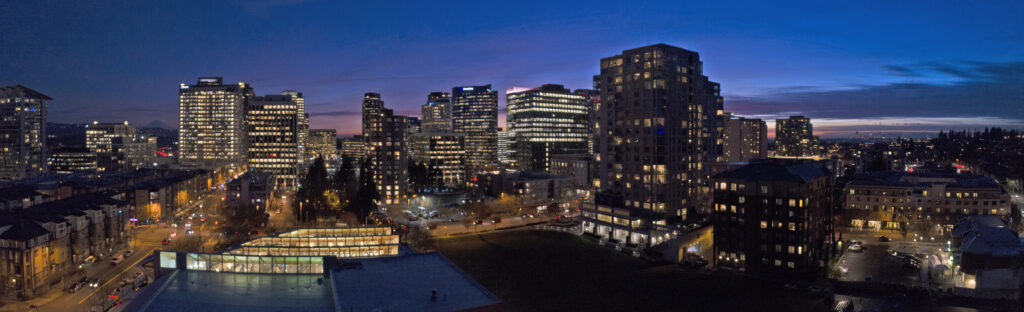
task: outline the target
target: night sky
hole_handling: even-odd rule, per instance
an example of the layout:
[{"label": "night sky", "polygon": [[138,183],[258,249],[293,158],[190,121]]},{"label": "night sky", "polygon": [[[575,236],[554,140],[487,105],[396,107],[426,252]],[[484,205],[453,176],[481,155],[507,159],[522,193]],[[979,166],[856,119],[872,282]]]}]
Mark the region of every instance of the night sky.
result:
[{"label": "night sky", "polygon": [[504,89],[514,86],[531,87],[554,82],[572,88],[590,88],[601,59],[644,44],[665,43],[700,52],[706,74],[722,85],[726,111],[768,119],[799,113],[814,119],[816,133],[824,137],[851,136],[857,131],[914,134],[942,129],[998,126],[1024,128],[1024,2],[815,1],[782,5],[767,1],[732,3],[721,1],[582,1],[578,3],[514,1],[362,1],[346,4],[327,1],[282,0],[278,1],[129,1],[99,4],[88,1],[0,1],[0,85],[21,84],[55,98],[50,104],[51,122],[122,121],[145,125],[156,122],[176,127],[178,83],[194,83],[198,76],[223,76],[227,82],[244,81],[253,84],[258,96],[291,88],[304,93],[313,128],[336,128],[341,135],[359,132],[359,104],[364,91],[381,92],[386,105],[399,113],[417,116],[430,91],[450,91],[454,85],[494,84],[504,107]]}]

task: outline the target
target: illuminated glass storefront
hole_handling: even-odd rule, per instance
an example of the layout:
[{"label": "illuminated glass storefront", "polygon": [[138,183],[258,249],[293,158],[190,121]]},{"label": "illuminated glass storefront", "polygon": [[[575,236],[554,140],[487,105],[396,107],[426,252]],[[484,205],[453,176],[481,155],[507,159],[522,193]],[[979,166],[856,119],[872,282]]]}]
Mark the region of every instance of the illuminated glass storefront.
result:
[{"label": "illuminated glass storefront", "polygon": [[194,253],[160,252],[160,268],[177,269],[177,257],[185,256],[185,269],[197,271],[274,274],[323,274],[323,258],[310,256],[266,256]]}]

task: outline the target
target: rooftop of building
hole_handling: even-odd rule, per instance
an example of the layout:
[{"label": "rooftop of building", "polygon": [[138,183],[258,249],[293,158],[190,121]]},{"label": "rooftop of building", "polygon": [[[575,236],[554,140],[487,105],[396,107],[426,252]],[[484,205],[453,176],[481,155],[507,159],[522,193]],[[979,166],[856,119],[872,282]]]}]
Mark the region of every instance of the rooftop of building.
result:
[{"label": "rooftop of building", "polygon": [[808,161],[785,160],[773,159],[766,159],[762,160],[752,160],[746,165],[739,168],[721,173],[715,176],[716,179],[739,179],[751,181],[774,181],[804,183],[809,182],[822,177],[828,174],[826,170]]},{"label": "rooftop of building", "polygon": [[11,186],[0,187],[0,200],[6,201],[15,200],[21,200],[41,195],[35,187],[24,185],[9,185]]},{"label": "rooftop of building", "polygon": [[569,178],[568,176],[555,174],[539,171],[520,171],[506,174],[504,179],[511,181],[527,181],[536,180],[559,179],[565,179]]},{"label": "rooftop of building", "polygon": [[955,225],[951,234],[963,238],[960,249],[965,254],[985,255],[998,257],[1001,256],[1019,256],[1024,254],[1024,247],[1018,234],[1014,231],[1007,227],[1005,223],[997,216],[968,216]]},{"label": "rooftop of building", "polygon": [[[440,253],[431,253],[411,254],[399,257],[362,260],[359,267],[332,271],[332,276],[340,308],[344,311],[451,311],[462,310],[490,305],[498,303],[499,299],[469,277]],[[437,292],[436,300],[431,300],[432,290]]]},{"label": "rooftop of building", "polygon": [[21,85],[11,85],[9,86],[0,87],[0,98],[6,98],[19,97],[32,98],[46,100],[53,100],[53,99],[41,93]]},{"label": "rooftop of building", "polygon": [[943,184],[950,188],[1000,188],[999,183],[988,177],[966,173],[959,174],[950,172],[909,172],[899,171],[897,172],[879,172],[860,175],[854,178],[848,185],[859,186],[892,186],[915,187],[928,187],[934,184]]},{"label": "rooftop of building", "polygon": [[0,212],[0,239],[18,241],[27,241],[49,233],[45,228],[28,218],[21,217],[7,212]]}]

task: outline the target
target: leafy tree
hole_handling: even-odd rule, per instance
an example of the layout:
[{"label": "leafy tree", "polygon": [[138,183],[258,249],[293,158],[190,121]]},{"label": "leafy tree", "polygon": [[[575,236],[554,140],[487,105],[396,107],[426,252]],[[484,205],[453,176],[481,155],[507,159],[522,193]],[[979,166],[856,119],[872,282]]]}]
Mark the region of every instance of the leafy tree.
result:
[{"label": "leafy tree", "polygon": [[296,194],[296,199],[293,203],[293,210],[296,215],[296,220],[301,223],[312,220],[316,214],[326,206],[327,200],[324,194],[328,186],[326,167],[322,157],[317,157],[301,181],[301,185]]}]

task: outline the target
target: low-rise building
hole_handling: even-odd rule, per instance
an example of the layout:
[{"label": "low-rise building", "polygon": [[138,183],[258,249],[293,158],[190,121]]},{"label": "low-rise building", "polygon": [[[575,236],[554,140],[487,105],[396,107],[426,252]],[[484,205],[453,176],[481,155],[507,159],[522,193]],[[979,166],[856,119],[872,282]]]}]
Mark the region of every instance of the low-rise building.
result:
[{"label": "low-rise building", "polygon": [[245,208],[254,208],[259,213],[265,213],[268,205],[273,195],[273,175],[265,172],[257,172],[246,172],[235,179],[230,181],[226,185],[226,205],[230,208],[236,209]]},{"label": "low-rise building", "polygon": [[955,281],[955,294],[966,296],[990,299],[1008,299],[1015,300],[1020,297],[1021,286],[1024,282],[1024,247],[1018,234],[1012,230],[997,216],[969,216],[957,223],[951,232],[951,241],[954,261],[953,265],[957,275]]},{"label": "low-rise building", "polygon": [[16,212],[0,212],[0,279],[6,282],[0,284],[0,298],[22,300],[37,297],[55,288],[62,288],[70,282],[72,274],[76,273],[89,257],[101,258],[109,256],[126,245],[128,234],[126,230],[128,203],[119,199],[113,191],[81,195],[20,209]]},{"label": "low-rise building", "polygon": [[946,230],[951,229],[954,223],[968,215],[995,215],[1004,216],[1010,213],[1010,196],[991,178],[977,175],[935,172],[899,172],[875,173],[858,176],[846,185],[843,191],[844,197],[844,223],[852,227],[895,230],[921,222],[929,222]]}]

